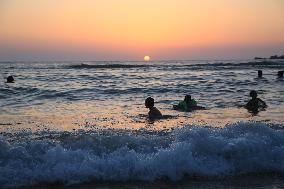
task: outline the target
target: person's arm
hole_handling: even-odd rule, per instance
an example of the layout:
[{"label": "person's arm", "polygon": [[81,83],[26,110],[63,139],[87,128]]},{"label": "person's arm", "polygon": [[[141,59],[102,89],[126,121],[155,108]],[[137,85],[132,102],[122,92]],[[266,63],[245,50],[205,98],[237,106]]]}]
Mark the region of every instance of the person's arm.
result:
[{"label": "person's arm", "polygon": [[191,100],[192,105],[196,105],[197,107],[197,101],[194,99]]},{"label": "person's arm", "polygon": [[266,103],[262,100],[259,98],[258,100],[262,103],[264,107],[267,107]]}]

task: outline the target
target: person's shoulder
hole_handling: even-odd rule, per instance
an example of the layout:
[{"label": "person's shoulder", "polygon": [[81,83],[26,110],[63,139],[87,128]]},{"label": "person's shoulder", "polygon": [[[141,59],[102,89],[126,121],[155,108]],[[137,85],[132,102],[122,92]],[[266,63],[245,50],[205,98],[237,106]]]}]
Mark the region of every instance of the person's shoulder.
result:
[{"label": "person's shoulder", "polygon": [[262,99],[258,98],[257,97],[257,102],[265,103]]},{"label": "person's shoulder", "polygon": [[159,108],[153,107],[152,111],[153,110],[152,114],[153,112],[153,115],[157,116],[161,116],[162,115],[160,111],[157,109]]},{"label": "person's shoulder", "polygon": [[266,107],[268,106],[266,104],[262,99],[258,98],[257,97],[258,103],[260,103],[261,106]]},{"label": "person's shoulder", "polygon": [[253,99],[250,99],[245,106],[247,108],[251,108],[253,105],[254,107],[254,103]]},{"label": "person's shoulder", "polygon": [[154,110],[158,112],[160,112],[158,108],[154,107]]}]

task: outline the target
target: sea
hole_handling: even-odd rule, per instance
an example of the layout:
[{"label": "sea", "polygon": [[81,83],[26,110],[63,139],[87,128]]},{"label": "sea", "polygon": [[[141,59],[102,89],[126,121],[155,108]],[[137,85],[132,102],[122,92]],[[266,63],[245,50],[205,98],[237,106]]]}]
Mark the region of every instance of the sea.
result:
[{"label": "sea", "polygon": [[[101,189],[126,188],[278,188],[284,188],[284,79],[277,75],[278,71],[284,71],[284,60],[265,60],[177,60],[141,62],[137,61],[84,61],[38,62],[0,62],[0,188],[97,188]],[[199,104],[207,109],[187,112],[173,110],[173,106],[179,103],[189,93]],[[258,112],[250,112],[243,107],[250,99],[249,94],[251,90],[257,91],[259,97],[269,106]],[[155,105],[164,115],[159,119],[153,120],[148,118],[148,109],[144,107],[147,96],[155,99]],[[5,83],[8,75],[14,76],[15,83]],[[263,76],[258,78],[258,70],[262,70]]]}]

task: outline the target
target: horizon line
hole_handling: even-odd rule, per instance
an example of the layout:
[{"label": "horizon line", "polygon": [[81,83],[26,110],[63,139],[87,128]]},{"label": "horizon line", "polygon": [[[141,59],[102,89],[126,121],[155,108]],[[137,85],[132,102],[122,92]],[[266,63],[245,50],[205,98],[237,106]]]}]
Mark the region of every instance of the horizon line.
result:
[{"label": "horizon line", "polygon": [[[154,62],[173,61],[214,61],[233,60],[254,60],[254,56],[253,58],[224,58],[216,59],[218,58],[206,59],[156,59],[148,61],[140,60],[0,60],[0,63],[11,63],[15,62],[20,63],[20,62],[25,63],[47,62],[45,63],[58,62],[60,63],[65,62]],[[270,59],[268,58],[263,58],[263,60]]]}]

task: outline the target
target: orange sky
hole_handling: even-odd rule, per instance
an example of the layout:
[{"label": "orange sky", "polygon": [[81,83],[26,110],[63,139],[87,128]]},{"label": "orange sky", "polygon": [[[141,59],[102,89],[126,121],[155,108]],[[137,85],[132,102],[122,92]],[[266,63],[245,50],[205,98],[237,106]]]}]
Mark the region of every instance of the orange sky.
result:
[{"label": "orange sky", "polygon": [[284,0],[278,0],[156,0],[0,0],[0,60],[19,59],[64,59],[69,60],[73,59],[80,60],[90,59],[95,60],[141,60],[145,54],[149,55],[154,59],[182,59],[223,58],[248,58],[256,56],[268,56],[272,54],[284,53]]}]

